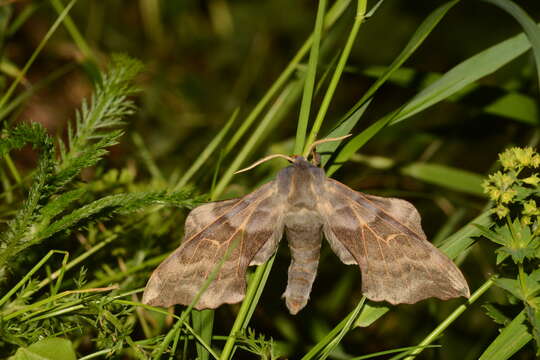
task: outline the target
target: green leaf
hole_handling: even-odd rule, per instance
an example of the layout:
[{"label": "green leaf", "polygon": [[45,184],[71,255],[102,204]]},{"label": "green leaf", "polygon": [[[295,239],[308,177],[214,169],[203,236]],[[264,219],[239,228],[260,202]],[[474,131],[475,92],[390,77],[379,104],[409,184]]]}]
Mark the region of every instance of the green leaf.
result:
[{"label": "green leaf", "polygon": [[145,207],[158,204],[165,204],[177,206],[190,206],[194,203],[186,198],[187,194],[183,192],[168,194],[161,192],[137,192],[133,193],[110,195],[83,206],[66,215],[53,223],[37,235],[37,239],[43,239],[51,236],[61,231],[69,229],[75,226],[83,220],[90,218],[95,219],[99,215],[103,217],[109,216],[114,213],[119,213],[124,214],[139,210]]},{"label": "green leaf", "polygon": [[324,24],[324,20],[326,8],[326,0],[319,0],[314,31],[313,32],[313,43],[310,52],[307,70],[305,79],[300,111],[297,128],[295,145],[294,150],[294,154],[301,154],[305,145],[306,136],[312,103],[312,99],[315,85],[315,79],[317,66],[319,58],[319,51]]},{"label": "green leaf", "polygon": [[524,295],[521,288],[520,283],[519,281],[515,279],[505,278],[496,278],[493,280],[496,285],[505,290],[509,292],[514,296],[521,300],[524,300]]},{"label": "green leaf", "polygon": [[[334,138],[344,136],[350,133],[353,128],[357,123],[365,112],[372,100],[369,100],[356,110],[348,117],[339,122],[337,126],[332,129],[325,138]],[[343,140],[339,141],[335,141],[320,144],[317,148],[317,152],[321,154],[321,165],[324,167]]]},{"label": "green leaf", "polygon": [[[415,51],[422,43],[444,16],[458,1],[450,1],[437,8],[428,16],[418,28],[402,51],[388,67],[387,69],[345,116],[347,118],[351,117],[353,113],[360,109],[386,81]],[[397,116],[397,111],[380,119],[348,142],[347,144],[337,155],[333,165],[326,171],[329,177],[338,170],[344,162],[348,159],[376,134],[381,130]]]},{"label": "green leaf", "polygon": [[505,360],[510,358],[531,340],[533,336],[529,333],[526,323],[525,325],[526,317],[524,310],[511,321],[509,325],[505,327],[497,337],[488,347],[479,358],[479,360]]},{"label": "green leaf", "polygon": [[395,72],[399,70],[401,66],[416,50],[423,42],[435,27],[452,7],[457,4],[458,1],[450,1],[442,5],[429,14],[423,22],[419,26],[405,47],[400,53],[371,86],[357,103],[353,107],[348,113],[347,117],[352,113],[365,104],[375,93]]},{"label": "green leaf", "polygon": [[481,235],[479,229],[474,225],[479,225],[489,227],[493,222],[491,216],[491,212],[487,211],[481,214],[451,236],[444,240],[439,248],[442,251],[452,259],[456,258],[475,243],[475,238]]},{"label": "green leaf", "polygon": [[530,16],[520,7],[514,2],[507,0],[483,0],[486,2],[496,5],[510,14],[519,22],[532,46],[534,56],[537,70],[538,84],[540,84],[540,33],[536,24]]},{"label": "green leaf", "polygon": [[[205,310],[192,310],[191,315],[192,316],[193,328],[210,347],[211,344],[214,321],[214,309],[207,309]],[[196,343],[196,348],[199,360],[208,360],[210,354],[205,347],[198,343]]]},{"label": "green leaf", "polygon": [[506,326],[510,323],[511,319],[505,315],[496,307],[492,304],[487,304],[482,306],[484,309],[486,313],[495,323]]},{"label": "green leaf", "polygon": [[510,92],[503,96],[502,96],[484,108],[485,113],[497,115],[520,121],[527,124],[534,125],[538,125],[539,114],[537,106],[537,100],[525,95],[513,92]]},{"label": "green leaf", "polygon": [[527,316],[528,320],[532,327],[532,332],[537,346],[537,351],[536,356],[538,357],[540,354],[540,311],[537,306],[540,305],[540,298],[538,298],[534,307],[527,304],[526,307]]},{"label": "green leaf", "polygon": [[413,163],[402,168],[401,171],[405,174],[419,180],[444,187],[450,189],[478,196],[486,197],[481,186],[481,184],[484,178],[477,174],[467,171],[443,165],[419,162],[417,163]]},{"label": "green leaf", "polygon": [[537,238],[532,234],[529,226],[521,224],[519,219],[517,217],[511,224],[507,223],[503,225],[494,227],[494,231],[497,235],[499,240],[503,240],[504,246],[496,250],[502,258],[505,254],[510,255],[515,263],[522,263],[527,258],[534,259],[536,255],[536,251],[539,245],[537,241],[532,241]]},{"label": "green leaf", "polygon": [[19,348],[15,354],[8,359],[12,360],[76,360],[76,355],[71,341],[60,338],[46,338],[25,348]]},{"label": "green leaf", "polygon": [[530,48],[530,44],[525,35],[526,34],[520,34],[491,47],[477,54],[462,62],[447,72],[438,80],[420,92],[400,110],[399,115],[391,122],[394,124],[402,121],[447,98],[485,76],[489,75],[516,58],[522,54]]},{"label": "green leaf", "polygon": [[486,227],[479,224],[472,224],[479,229],[481,235],[482,235],[493,242],[494,242],[500,245],[505,246],[508,242],[510,239],[506,238],[495,232]]}]

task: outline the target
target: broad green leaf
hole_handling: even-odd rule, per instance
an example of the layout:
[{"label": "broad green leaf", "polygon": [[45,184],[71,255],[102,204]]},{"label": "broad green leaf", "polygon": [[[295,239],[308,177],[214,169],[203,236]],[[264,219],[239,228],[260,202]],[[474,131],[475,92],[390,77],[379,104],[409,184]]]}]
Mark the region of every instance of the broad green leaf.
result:
[{"label": "broad green leaf", "polygon": [[334,162],[327,171],[327,174],[329,177],[342,166],[342,164],[346,161],[360,148],[366,143],[389,123],[393,118],[391,117],[385,117],[380,119],[349,141],[338,154]]},{"label": "broad green leaf", "polygon": [[435,27],[452,7],[459,2],[455,0],[446,3],[434,10],[419,26],[405,47],[401,52],[387,68],[356,104],[349,112],[348,115],[356,111],[359,107],[363,106],[366,101],[372,97],[375,93],[403,64],[416,50],[423,42]]},{"label": "broad green leaf", "polygon": [[540,356],[540,347],[539,349],[540,341],[540,311],[538,308],[538,304],[540,303],[540,299],[537,298],[534,306],[527,304],[526,305],[527,318],[532,327],[533,336],[536,342],[537,351],[536,356]]},{"label": "broad green leaf", "polygon": [[480,230],[481,235],[482,235],[493,242],[503,246],[507,244],[508,240],[504,237],[491,230],[487,227],[477,224],[474,225]]},{"label": "broad green leaf", "polygon": [[495,323],[506,326],[510,323],[511,319],[509,318],[504,314],[496,307],[492,304],[487,304],[482,306],[484,309],[486,313]]},{"label": "broad green leaf", "polygon": [[488,347],[480,357],[479,360],[504,360],[509,359],[532,339],[532,335],[528,332],[528,328],[525,323],[526,319],[525,311],[523,310],[511,321],[509,325],[505,327],[497,337]]},{"label": "broad green leaf", "polygon": [[483,180],[483,177],[477,174],[467,171],[443,165],[419,162],[417,162],[404,167],[401,169],[402,173],[422,181],[448,188],[454,190],[474,195],[485,197],[481,184]]},{"label": "broad green leaf", "polygon": [[[214,318],[214,309],[208,309],[206,310],[193,310],[191,313],[193,324],[193,328],[210,347],[211,344],[213,330]],[[210,355],[206,348],[197,342],[196,347],[199,360],[208,360]]]},{"label": "broad green leaf", "polygon": [[539,113],[537,106],[537,101],[525,95],[513,92],[510,92],[503,96],[502,96],[489,105],[484,108],[484,112],[495,115],[502,116],[529,124],[534,125],[538,124]]},{"label": "broad green leaf", "polygon": [[[452,1],[439,7],[430,14],[419,27],[403,50],[390,65],[387,70],[370,88],[344,117],[349,117],[365,104],[364,103],[371,98],[378,88],[383,85],[386,81],[414,52],[423,42],[446,13],[450,9],[458,2]],[[337,155],[334,162],[327,172],[328,176],[330,176],[341,167],[342,164],[347,160],[361,147],[389,123],[395,120],[398,113],[395,112],[380,119],[362,132],[349,141]]]},{"label": "broad green leaf", "polygon": [[514,2],[507,0],[483,0],[487,2],[495,5],[506,11],[516,19],[522,27],[526,35],[532,46],[534,56],[536,64],[538,79],[538,84],[540,84],[540,33],[536,24],[526,12]]},{"label": "broad green leaf", "polygon": [[493,280],[496,285],[505,290],[509,292],[514,296],[521,300],[525,299],[524,298],[520,284],[518,280],[509,278],[497,278]]},{"label": "broad green leaf", "polygon": [[76,355],[72,345],[71,341],[60,338],[46,338],[25,348],[19,348],[15,354],[8,359],[12,360],[76,360]]},{"label": "broad green leaf", "polygon": [[478,216],[458,231],[444,241],[439,248],[442,251],[452,259],[456,258],[464,251],[474,244],[475,238],[481,235],[479,229],[474,225],[477,224],[487,227],[489,227],[492,222],[491,216],[491,212],[487,211]]},{"label": "broad green leaf", "polygon": [[[364,113],[372,101],[370,100],[366,102],[349,116],[339,123],[325,138],[334,138],[346,135],[350,133],[353,128],[357,123]],[[336,150],[343,140],[339,141],[335,141],[331,142],[323,143],[317,147],[317,151],[321,154],[321,164],[323,168],[331,157],[333,152]]]},{"label": "broad green leaf", "polygon": [[324,21],[324,17],[326,9],[326,0],[318,0],[318,7],[313,35],[313,43],[311,47],[306,75],[304,81],[304,86],[298,123],[297,128],[295,145],[294,150],[294,154],[301,154],[305,145],[306,136],[311,108],[312,104],[312,100],[315,84],[316,71],[319,58],[319,50],[322,36]]},{"label": "broad green leaf", "polygon": [[522,54],[530,48],[530,44],[525,35],[526,34],[520,34],[491,47],[477,54],[462,62],[444,74],[440,79],[423,90],[419,93],[400,110],[399,114],[392,122],[392,124],[398,123],[443,100],[476,81],[494,72],[502,67]]}]

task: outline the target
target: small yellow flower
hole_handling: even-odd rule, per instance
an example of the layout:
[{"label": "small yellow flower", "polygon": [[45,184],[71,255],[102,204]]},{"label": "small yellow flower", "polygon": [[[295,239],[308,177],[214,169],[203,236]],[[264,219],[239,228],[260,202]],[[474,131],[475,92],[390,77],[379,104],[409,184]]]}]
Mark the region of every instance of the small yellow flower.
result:
[{"label": "small yellow flower", "polygon": [[517,163],[516,160],[514,152],[514,148],[506,149],[503,153],[499,154],[499,160],[501,163],[504,169],[507,170],[515,167]]},{"label": "small yellow flower", "polygon": [[495,211],[499,218],[500,219],[504,218],[509,212],[509,210],[506,206],[502,205],[498,205],[495,209]]},{"label": "small yellow flower", "polygon": [[501,197],[501,191],[498,189],[493,187],[493,188],[490,189],[489,193],[488,193],[491,200],[496,201]]},{"label": "small yellow flower", "polygon": [[489,181],[493,183],[496,187],[502,190],[504,190],[509,187],[514,183],[514,178],[511,176],[507,174],[503,174],[502,172],[498,171],[497,172],[489,176]]},{"label": "small yellow flower", "polygon": [[513,198],[517,195],[517,191],[513,189],[507,189],[507,190],[503,192],[500,198],[502,203],[507,203],[511,202]]},{"label": "small yellow flower", "polygon": [[525,183],[530,185],[537,186],[540,181],[540,178],[536,175],[538,174],[534,174],[534,175],[528,177],[522,180]]},{"label": "small yellow flower", "polygon": [[507,174],[503,174],[501,178],[501,187],[504,189],[508,188],[513,184],[515,179],[511,176]]},{"label": "small yellow flower", "polygon": [[521,166],[530,166],[532,163],[533,156],[534,154],[534,150],[530,147],[527,147],[523,148],[514,148],[515,157]]},{"label": "small yellow flower", "polygon": [[531,225],[531,217],[527,216],[523,216],[522,218],[521,216],[521,224],[525,226],[527,225]]},{"label": "small yellow flower", "polygon": [[540,155],[536,153],[533,157],[531,162],[531,166],[535,168],[539,167],[540,165]]},{"label": "small yellow flower", "polygon": [[538,214],[538,209],[536,203],[534,199],[530,199],[529,201],[523,203],[523,209],[522,213],[525,215],[534,215]]}]

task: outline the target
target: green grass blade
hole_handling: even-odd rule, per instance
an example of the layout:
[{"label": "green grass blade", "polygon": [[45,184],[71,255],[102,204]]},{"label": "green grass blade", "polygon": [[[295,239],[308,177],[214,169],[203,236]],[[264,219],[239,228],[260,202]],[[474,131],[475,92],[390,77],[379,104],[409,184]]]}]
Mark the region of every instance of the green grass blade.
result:
[{"label": "green grass blade", "polygon": [[438,80],[420,92],[410,101],[405,106],[397,117],[391,122],[394,124],[404,120],[447,98],[478,80],[494,72],[502,67],[522,54],[530,48],[530,44],[525,35],[521,34],[494,45],[462,62],[447,72]]},{"label": "green grass blade", "polygon": [[451,8],[459,2],[459,0],[453,0],[442,5],[435,10],[422,22],[405,47],[387,68],[384,72],[367,91],[349,113],[361,106],[374,95],[377,90],[391,77],[394,72],[400,68],[403,64],[418,48]]},{"label": "green grass blade", "polygon": [[337,155],[335,160],[331,166],[327,169],[327,175],[330,176],[342,166],[344,162],[348,160],[351,156],[381,130],[388,124],[391,122],[395,115],[387,116],[378,120],[363,131],[358,135],[352,138],[342,149]]},{"label": "green grass blade", "polygon": [[[418,348],[418,346],[408,346],[410,347],[405,347],[389,350],[373,353],[357,357],[355,357],[349,360],[365,360],[385,355],[387,355],[395,353],[403,353],[394,358],[397,360],[399,356],[404,357],[408,355],[411,351],[412,350],[414,350]],[[439,345],[430,345],[428,346],[423,347],[425,348],[436,348],[441,346]]]},{"label": "green grass blade", "polygon": [[[371,103],[371,99],[370,99],[357,109],[353,113],[338,124],[325,138],[333,138],[343,136],[349,134],[365,112]],[[324,167],[331,158],[334,152],[342,142],[343,140],[339,141],[334,141],[320,144],[317,148],[317,150],[321,155],[321,165]]]},{"label": "green grass blade", "polygon": [[459,230],[442,242],[439,248],[442,251],[452,259],[456,258],[464,251],[474,244],[475,238],[481,235],[481,230],[475,225],[479,225],[487,227],[492,223],[491,212],[485,211]]},{"label": "green grass blade", "polygon": [[227,134],[230,128],[238,116],[239,111],[237,108],[225,125],[209,144],[205,148],[188,170],[184,174],[178,182],[174,188],[174,191],[180,190],[183,186],[184,187],[193,176],[202,166],[214,152],[218,147],[221,143]]},{"label": "green grass blade", "polygon": [[[311,47],[313,42],[313,35],[311,35],[301,47],[285,69],[242,123],[240,127],[236,132],[225,148],[225,153],[229,153],[249,128],[255,120],[283,86],[294,72],[302,59],[307,53]],[[331,28],[342,15],[349,5],[351,0],[337,0],[326,14],[324,25],[326,30],[327,29]]]},{"label": "green grass blade", "polygon": [[[95,57],[91,49],[79,31],[77,27],[70,16],[68,14],[63,20],[66,29],[81,52],[85,60],[88,59],[95,62]],[[61,0],[49,0],[59,15],[64,11],[64,7]]]},{"label": "green grass blade", "polygon": [[274,256],[267,262],[257,267],[248,285],[246,292],[246,294],[226,342],[220,357],[220,360],[227,360],[231,359],[234,352],[236,339],[240,331],[246,328],[255,307],[265,285],[265,282],[272,267],[275,257],[275,253]]},{"label": "green grass blade", "polygon": [[297,129],[294,151],[295,154],[301,154],[305,144],[305,140],[309,119],[315,83],[315,79],[319,56],[319,51],[323,28],[324,19],[324,15],[326,8],[326,0],[319,0],[312,45],[309,58],[308,66],[305,78],[303,93]]},{"label": "green grass blade", "polygon": [[[444,331],[447,328],[462,314],[484,294],[494,283],[490,278],[482,286],[476,290],[466,302],[458,307],[443,321],[429,334],[425,337],[423,341],[418,344],[418,348],[412,351],[410,356],[407,357],[406,360],[413,360],[417,355],[421,353],[426,346],[429,345],[439,337]],[[391,360],[396,360],[395,359],[389,359]]]},{"label": "green grass blade", "polygon": [[288,109],[291,101],[296,99],[297,89],[300,89],[300,83],[297,81],[291,83],[285,88],[256,128],[251,135],[221,178],[217,184],[212,195],[212,198],[218,198],[233,177],[235,171],[239,170],[244,161],[251,155],[259,142],[265,137],[269,135],[268,129],[275,120],[282,118],[284,111]]},{"label": "green grass blade", "polygon": [[333,329],[322,339],[305,355],[300,360],[308,360],[312,359],[316,356],[323,350],[341,333],[343,329],[349,325],[351,320],[356,318],[358,315],[358,309],[365,307],[365,298],[362,298],[358,305],[362,305],[359,307],[358,306],[350,313]]},{"label": "green grass blade", "polygon": [[65,8],[64,10],[58,17],[34,51],[27,62],[20,72],[17,77],[12,83],[8,89],[4,94],[0,100],[0,111],[3,111],[4,107],[14,91],[38,56],[41,52],[45,45],[54,33],[63,20],[68,14],[71,9],[77,0],[72,0]]},{"label": "green grass blade", "polygon": [[496,5],[508,13],[516,19],[522,27],[532,47],[536,65],[538,80],[538,85],[540,85],[540,32],[536,24],[533,20],[522,8],[512,1],[504,0],[483,0],[486,2]]},{"label": "green grass blade", "polygon": [[523,33],[487,49],[461,63],[443,75],[440,79],[423,90],[410,101],[398,109],[380,119],[363,132],[348,142],[336,157],[336,162],[328,169],[328,174],[331,175],[372,137],[388,124],[392,125],[404,120],[421,111],[450,96],[479,79],[493,72],[525,52],[531,46]]},{"label": "green grass blade", "polygon": [[529,332],[526,323],[526,314],[524,309],[506,326],[482,354],[479,358],[479,360],[504,360],[508,359],[534,338],[532,336]]},{"label": "green grass blade", "polygon": [[481,184],[484,178],[477,174],[467,171],[439,164],[418,162],[416,163],[412,163],[402,168],[401,171],[404,174],[425,182],[443,187],[453,190],[482,197],[486,197],[481,186]]},{"label": "green grass blade", "polygon": [[341,77],[361,25],[364,21],[367,4],[365,0],[359,0],[358,2],[356,14],[354,22],[346,43],[328,87],[318,112],[314,123],[307,140],[305,152],[303,153],[303,157],[307,157],[310,144],[312,144],[317,138],[331,101],[333,99],[335,91]]},{"label": "green grass blade", "polygon": [[266,264],[264,268],[261,270],[262,274],[260,277],[258,275],[254,275],[252,281],[257,281],[256,286],[256,290],[253,297],[250,301],[250,306],[245,317],[241,327],[242,332],[246,329],[258,303],[263,291],[271,270],[277,253],[275,253]]},{"label": "green grass blade", "polygon": [[352,315],[339,332],[332,339],[324,348],[321,352],[319,359],[323,360],[327,358],[353,326],[358,316],[362,310],[364,306],[366,301],[366,297],[364,295],[353,311]]},{"label": "green grass blade", "polygon": [[[202,340],[209,346],[211,346],[212,335],[213,333],[214,315],[215,311],[210,309],[199,311],[195,310],[191,313],[193,324],[194,331],[199,334]],[[204,346],[197,342],[196,347],[198,359],[203,360],[208,360],[210,354],[209,353]]]}]

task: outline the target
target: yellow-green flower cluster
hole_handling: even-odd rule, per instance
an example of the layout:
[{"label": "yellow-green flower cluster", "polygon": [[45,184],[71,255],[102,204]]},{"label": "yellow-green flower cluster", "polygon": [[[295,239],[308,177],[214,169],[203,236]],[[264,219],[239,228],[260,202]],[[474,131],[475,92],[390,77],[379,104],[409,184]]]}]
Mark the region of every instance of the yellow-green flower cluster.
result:
[{"label": "yellow-green flower cluster", "polygon": [[499,155],[499,159],[505,171],[514,170],[518,170],[524,167],[530,167],[537,168],[540,164],[540,156],[533,148],[529,147],[521,148],[517,147],[513,147],[508,149]]},{"label": "yellow-green flower cluster", "polygon": [[484,192],[487,193],[491,200],[495,202],[495,206],[494,211],[501,220],[510,213],[509,205],[520,201],[522,220],[523,224],[531,224],[533,216],[537,218],[540,216],[540,210],[537,209],[535,200],[532,199],[525,201],[526,196],[521,195],[518,199],[518,193],[522,193],[532,194],[536,192],[530,187],[537,188],[540,183],[540,178],[538,173],[533,173],[523,179],[519,177],[520,173],[526,168],[533,169],[540,167],[540,155],[533,148],[529,147],[522,148],[514,147],[503,152],[498,156],[504,171],[499,171],[489,176],[487,180],[483,183]]}]

